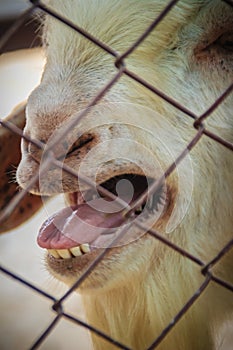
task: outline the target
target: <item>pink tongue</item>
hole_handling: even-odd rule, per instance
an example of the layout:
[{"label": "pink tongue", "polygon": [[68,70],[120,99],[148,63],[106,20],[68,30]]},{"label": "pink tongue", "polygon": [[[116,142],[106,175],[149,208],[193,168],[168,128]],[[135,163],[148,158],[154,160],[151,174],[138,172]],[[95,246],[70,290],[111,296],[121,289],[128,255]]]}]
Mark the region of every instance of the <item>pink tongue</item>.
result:
[{"label": "pink tongue", "polygon": [[40,247],[50,249],[68,249],[84,243],[91,243],[101,235],[101,233],[111,233],[124,222],[124,218],[122,214],[122,210],[119,210],[120,207],[114,202],[110,202],[103,198],[95,199],[87,203],[79,205],[75,207],[69,207],[62,209],[46,220],[40,229],[37,241]]}]

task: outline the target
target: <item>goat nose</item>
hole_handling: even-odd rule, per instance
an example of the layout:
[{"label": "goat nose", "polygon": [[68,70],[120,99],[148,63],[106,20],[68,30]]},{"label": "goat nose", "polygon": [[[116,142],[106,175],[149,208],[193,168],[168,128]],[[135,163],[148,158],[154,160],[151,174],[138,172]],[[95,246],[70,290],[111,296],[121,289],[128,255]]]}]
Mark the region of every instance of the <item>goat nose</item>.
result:
[{"label": "goat nose", "polygon": [[40,141],[31,140],[29,135],[25,134],[25,139],[23,136],[21,143],[22,150],[23,154],[31,156],[32,158],[38,162],[40,162],[42,152],[44,147],[44,143]]},{"label": "goat nose", "polygon": [[81,152],[84,153],[88,152],[90,145],[95,138],[96,140],[96,136],[90,133],[86,133],[79,137],[75,140],[61,139],[58,143],[53,144],[53,140],[51,140],[51,143],[44,140],[40,140],[36,143],[25,140],[23,140],[23,149],[25,153],[26,153],[39,163],[41,162],[43,156],[46,151],[50,150],[55,158],[59,160],[63,160],[66,158],[72,157],[74,155]]},{"label": "goat nose", "polygon": [[34,144],[33,144],[30,142],[28,142],[28,146],[27,149],[28,153],[32,158],[38,162],[40,162],[42,154],[42,150]]},{"label": "goat nose", "polygon": [[54,157],[54,158],[58,159],[65,158],[67,151],[66,147],[66,143],[62,143],[55,146],[57,147],[51,147],[51,149],[50,149],[48,144],[45,143],[47,142],[41,142],[37,144],[30,142],[24,141],[24,149],[29,156],[34,160],[39,163],[41,163],[43,156],[47,153],[45,152],[51,150]]}]

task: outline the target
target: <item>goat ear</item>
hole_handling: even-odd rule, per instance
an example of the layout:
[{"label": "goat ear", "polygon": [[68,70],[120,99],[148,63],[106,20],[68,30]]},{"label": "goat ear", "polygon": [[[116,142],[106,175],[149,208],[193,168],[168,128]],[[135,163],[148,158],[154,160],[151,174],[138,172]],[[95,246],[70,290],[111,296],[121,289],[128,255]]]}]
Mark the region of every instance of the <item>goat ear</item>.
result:
[{"label": "goat ear", "polygon": [[[21,137],[0,125],[0,165],[1,163],[0,172],[0,217],[4,210],[12,199],[16,196],[19,191],[19,187],[15,179],[15,175],[16,169],[21,157],[20,145]],[[42,205],[42,201],[40,196],[33,195],[28,193],[21,201],[14,211],[2,222],[0,224],[0,233],[8,231],[18,226],[28,220]],[[8,121],[22,130],[25,125],[25,110],[26,104],[24,103],[15,108],[13,111],[4,121]]]}]

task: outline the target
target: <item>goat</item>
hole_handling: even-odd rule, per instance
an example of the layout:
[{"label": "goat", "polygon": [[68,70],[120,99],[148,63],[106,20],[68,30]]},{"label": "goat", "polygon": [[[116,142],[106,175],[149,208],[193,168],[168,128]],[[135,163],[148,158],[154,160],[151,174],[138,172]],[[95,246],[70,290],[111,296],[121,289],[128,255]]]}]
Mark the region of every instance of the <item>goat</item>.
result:
[{"label": "goat", "polygon": [[[205,279],[198,266],[132,223],[141,218],[145,227],[157,230],[166,238],[205,262],[209,262],[232,237],[233,212],[232,177],[233,164],[231,151],[204,135],[189,154],[161,184],[153,196],[148,196],[142,206],[135,208],[124,227],[124,217],[117,201],[111,202],[108,196],[94,192],[82,181],[52,165],[40,174],[40,180],[30,189],[33,194],[49,196],[64,192],[69,206],[47,220],[39,231],[38,244],[47,250],[45,263],[52,274],[69,285],[73,284],[94,259],[110,242],[117,233],[117,228],[128,227],[127,235],[109,249],[104,257],[78,289],[82,295],[89,322],[118,341],[132,349],[141,350],[148,347],[201,285]],[[85,176],[121,198],[125,203],[131,205],[156,180],[162,178],[165,171],[179,155],[196,133],[192,119],[123,73],[118,80],[78,124],[73,127],[54,149],[54,155],[81,176]],[[204,112],[233,81],[233,8],[221,0],[180,0],[152,32],[125,60],[126,67],[198,116]],[[112,56],[48,14],[44,21],[43,38],[46,57],[46,63],[40,85],[32,92],[27,102],[25,134],[49,146],[61,135],[62,131],[117,72]],[[120,53],[124,53],[148,27],[165,6],[163,0],[66,0],[51,0],[46,4]],[[232,294],[212,281],[200,297],[157,348],[161,350],[214,350],[214,334],[219,324],[231,314],[233,305]],[[18,182],[23,189],[44,163],[43,152],[31,143],[22,140],[22,158],[17,171]],[[211,115],[205,124],[231,143],[233,138],[232,97],[231,94]],[[233,258],[231,250],[214,268],[214,273],[233,283]],[[94,349],[113,349],[114,345],[93,334]]]}]

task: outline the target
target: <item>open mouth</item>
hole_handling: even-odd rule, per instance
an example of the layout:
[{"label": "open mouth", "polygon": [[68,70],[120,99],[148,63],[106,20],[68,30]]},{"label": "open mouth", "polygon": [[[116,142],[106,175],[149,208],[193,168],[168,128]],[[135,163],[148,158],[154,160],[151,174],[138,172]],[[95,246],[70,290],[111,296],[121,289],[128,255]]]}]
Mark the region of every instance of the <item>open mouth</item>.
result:
[{"label": "open mouth", "polygon": [[148,188],[155,180],[144,176],[133,174],[124,174],[110,178],[100,186],[122,200],[125,205],[119,204],[119,202],[108,196],[101,191],[92,189],[84,192],[79,192],[67,193],[66,196],[69,206],[59,211],[46,220],[39,231],[38,240],[38,245],[48,250],[49,255],[56,259],[70,259],[80,257],[90,253],[94,250],[108,246],[108,242],[113,240],[119,228],[126,224],[125,209],[129,206],[133,206],[135,202],[143,195],[144,199],[142,203],[133,209],[130,216],[131,221],[139,217],[143,220],[155,215],[160,215],[165,210],[167,201],[167,192],[164,184],[154,193],[148,197]]}]

